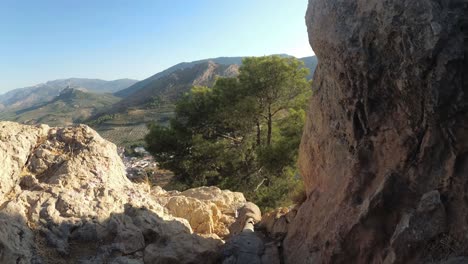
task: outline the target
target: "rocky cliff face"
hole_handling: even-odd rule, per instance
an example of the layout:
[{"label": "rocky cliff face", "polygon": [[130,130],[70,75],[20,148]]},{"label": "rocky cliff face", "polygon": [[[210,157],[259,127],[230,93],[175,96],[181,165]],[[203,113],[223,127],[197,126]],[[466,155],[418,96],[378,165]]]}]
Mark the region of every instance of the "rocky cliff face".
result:
[{"label": "rocky cliff face", "polygon": [[234,222],[234,212],[246,202],[243,194],[220,190],[214,187],[191,189],[184,192],[167,192],[159,188],[150,188],[144,184],[134,184],[126,178],[124,165],[117,153],[115,145],[102,139],[96,132],[84,125],[64,128],[53,128],[46,126],[30,126],[9,122],[0,122],[0,264],[59,263],[215,263],[219,261],[219,248],[224,242],[220,239],[229,233],[228,226]]},{"label": "rocky cliff face", "polygon": [[409,1],[394,0],[386,1],[364,1],[310,0],[306,18],[310,42],[320,62],[314,76],[313,94],[300,150],[300,167],[309,198],[300,208],[286,238],[284,255],[287,263],[427,263],[442,261],[452,256],[467,254],[468,244],[468,93],[466,54],[467,1],[439,1],[431,0]]}]

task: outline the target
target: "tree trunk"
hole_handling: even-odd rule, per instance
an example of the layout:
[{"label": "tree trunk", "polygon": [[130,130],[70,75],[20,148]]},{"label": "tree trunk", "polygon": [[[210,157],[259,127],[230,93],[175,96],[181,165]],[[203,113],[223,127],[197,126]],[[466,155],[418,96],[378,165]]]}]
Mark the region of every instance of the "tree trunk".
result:
[{"label": "tree trunk", "polygon": [[269,146],[271,144],[272,128],[272,121],[271,106],[269,106],[268,109],[268,121],[267,119],[268,124],[267,139],[267,145]]}]

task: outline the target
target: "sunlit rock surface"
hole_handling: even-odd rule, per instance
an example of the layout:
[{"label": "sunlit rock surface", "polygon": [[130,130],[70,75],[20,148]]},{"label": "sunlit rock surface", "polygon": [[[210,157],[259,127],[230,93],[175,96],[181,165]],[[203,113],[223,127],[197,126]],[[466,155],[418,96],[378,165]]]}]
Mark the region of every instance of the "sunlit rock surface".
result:
[{"label": "sunlit rock surface", "polygon": [[319,62],[312,85],[313,93],[300,149],[299,165],[308,196],[289,228],[284,244],[284,255],[287,263],[436,263],[468,254],[468,122],[467,5],[466,1],[441,1],[431,0],[409,1],[394,0],[386,1],[367,1],[310,0],[306,18],[310,42]]},{"label": "sunlit rock surface", "polygon": [[46,126],[30,126],[9,122],[0,122],[0,263],[200,263],[216,263],[219,259],[219,248],[224,242],[218,237],[227,235],[227,225],[234,221],[234,211],[246,202],[242,194],[219,190],[218,188],[190,190],[182,193],[165,191],[157,187],[151,190],[148,185],[132,183],[126,176],[124,166],[117,153],[115,145],[101,138],[95,131],[84,125],[64,128],[53,128]]}]

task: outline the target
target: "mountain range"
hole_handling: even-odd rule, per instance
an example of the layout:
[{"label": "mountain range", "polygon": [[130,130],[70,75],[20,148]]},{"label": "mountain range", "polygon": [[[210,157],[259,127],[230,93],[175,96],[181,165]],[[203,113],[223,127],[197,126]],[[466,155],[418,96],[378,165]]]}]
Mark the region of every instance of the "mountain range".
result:
[{"label": "mountain range", "polygon": [[53,99],[60,94],[61,91],[68,87],[79,88],[83,90],[98,93],[112,93],[128,87],[138,82],[137,80],[127,79],[123,79],[108,81],[97,79],[73,78],[63,79],[55,80],[29,87],[14,89],[4,94],[0,95],[0,111],[13,110],[18,110],[47,102]]},{"label": "mountain range", "polygon": [[[95,79],[84,79],[74,78],[51,81],[31,87],[12,90],[0,96],[0,120],[10,120],[29,124],[44,123],[51,125],[64,125],[72,123],[86,123],[91,125],[105,137],[117,144],[129,144],[134,141],[141,140],[147,132],[146,123],[155,122],[163,124],[173,115],[175,103],[179,97],[195,85],[212,86],[217,77],[232,77],[237,76],[243,57],[220,57],[189,62],[180,63],[153,75],[141,81],[126,79],[111,81],[106,81]],[[298,59],[304,62],[304,66],[310,70],[309,80],[313,75],[317,62],[317,58],[313,56]],[[291,57],[285,53],[278,56]],[[128,140],[131,133],[132,140]]]},{"label": "mountain range", "polygon": [[0,113],[0,119],[6,119],[26,124],[33,124],[44,123],[53,126],[59,126],[70,125],[74,123],[81,123],[97,112],[98,109],[101,109],[112,105],[121,99],[109,93],[101,94],[90,92],[83,89],[75,88],[64,88],[59,94],[50,101],[22,109],[17,111]]},{"label": "mountain range", "polygon": [[[164,76],[170,75],[171,73],[188,68],[190,68],[198,64],[209,62],[217,64],[226,65],[236,65],[240,66],[242,64],[242,60],[246,57],[220,57],[216,58],[212,58],[200,60],[189,62],[182,62],[164,70],[153,75],[148,78],[136,83],[133,85],[114,94],[120,97],[125,97],[131,94],[155,81]],[[317,65],[317,60],[316,56],[312,56],[308,57],[300,58],[299,60],[303,61],[305,66],[310,69],[310,73],[307,79],[311,79]],[[293,57],[286,54],[278,54],[278,56],[283,57]]]},{"label": "mountain range", "polygon": [[233,77],[237,76],[239,68],[238,64],[219,64],[212,60],[197,63],[192,66],[178,69],[170,73],[167,70],[167,74],[163,75],[156,79],[146,80],[138,83],[122,91],[115,93],[116,96],[127,95],[116,105],[123,107],[131,107],[142,106],[156,97],[165,102],[175,102],[180,95],[189,90],[193,86],[212,86],[218,76],[225,77]]}]

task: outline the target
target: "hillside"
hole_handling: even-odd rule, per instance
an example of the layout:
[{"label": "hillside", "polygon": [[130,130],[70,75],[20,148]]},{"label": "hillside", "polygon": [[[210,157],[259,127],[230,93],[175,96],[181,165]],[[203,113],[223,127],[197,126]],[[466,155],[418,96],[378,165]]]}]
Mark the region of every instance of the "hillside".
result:
[{"label": "hillside", "polygon": [[212,61],[206,61],[187,68],[177,70],[167,75],[151,81],[140,89],[127,96],[117,104],[117,107],[129,107],[136,106],[140,107],[152,101],[153,98],[158,97],[163,101],[172,103],[185,92],[195,85],[206,86],[212,86],[217,76],[228,77],[232,77],[236,76],[238,72],[238,68],[237,64],[219,64]]},{"label": "hillside", "polygon": [[126,88],[137,82],[137,80],[125,79],[121,79],[112,81],[108,81],[96,79],[71,78],[65,79],[55,80],[29,87],[14,89],[4,94],[0,95],[0,111],[14,110],[18,110],[47,102],[53,99],[64,89],[68,87],[76,87],[97,93],[112,93]]},{"label": "hillside", "polygon": [[[200,60],[189,62],[183,62],[175,65],[154,75],[114,94],[120,97],[126,97],[145,87],[149,85],[154,81],[162,77],[167,76],[179,70],[190,68],[198,64],[206,63],[210,61],[217,64],[226,65],[241,65],[242,61],[245,57],[242,56],[238,57],[224,57],[212,58]],[[311,56],[298,59],[304,62],[306,67],[310,69],[310,73],[309,78],[312,78],[313,73],[317,64],[317,60],[316,56]],[[290,55],[284,54],[279,54],[279,56],[284,57],[291,57]]]},{"label": "hillside", "polygon": [[212,86],[217,76],[230,77],[237,75],[239,67],[235,64],[228,65],[218,64],[211,61],[200,63],[188,68],[176,70],[176,71],[149,82],[142,88],[125,98],[111,106],[102,110],[100,113],[92,117],[87,123],[97,129],[102,136],[111,141],[119,145],[130,145],[142,140],[148,131],[146,125],[150,122],[165,123],[172,117],[174,109],[174,102],[185,92],[195,85],[199,85]]},{"label": "hillside", "polygon": [[98,110],[116,103],[120,99],[110,94],[101,94],[93,93],[83,90],[71,88],[66,88],[60,92],[60,94],[53,99],[51,101],[16,111],[0,112],[0,119],[14,121],[29,124],[33,124],[42,123],[54,126],[67,125],[75,123],[79,123],[88,118]]},{"label": "hillside", "polygon": [[310,69],[308,70],[310,71],[308,77],[307,75],[307,79],[312,79],[315,72],[315,70],[318,64],[318,60],[316,56],[312,56],[308,57],[300,58],[299,60],[303,61],[306,68]]},{"label": "hillside", "polygon": [[[140,143],[148,131],[146,125],[150,122],[156,122],[160,124],[167,124],[167,122],[173,115],[175,101],[184,93],[188,91],[195,85],[212,86],[217,76],[228,77],[233,77],[237,75],[239,66],[242,62],[243,57],[220,57],[220,58],[201,60],[188,63],[180,63],[137,83],[130,87],[114,94],[125,98],[110,107],[104,109],[100,112],[92,117],[87,123],[97,130],[107,139],[119,145],[129,145]],[[315,56],[300,59],[310,71],[308,78],[311,78],[317,64],[317,60]],[[282,58],[291,56],[282,54]]]},{"label": "hillside", "polygon": [[[218,58],[179,63],[140,82],[134,80],[124,79],[112,81],[106,81],[95,79],[83,79],[75,78],[56,80],[30,87],[12,90],[0,96],[0,120],[8,120],[31,124],[38,123],[46,123],[50,125],[64,125],[79,122],[84,122],[94,127],[106,138],[120,145],[130,145],[142,140],[147,131],[146,125],[150,122],[166,123],[173,114],[174,102],[194,85],[212,86],[217,76],[230,77],[236,76],[243,57],[220,57]],[[311,78],[318,60],[314,57],[300,58],[312,72],[307,78]],[[80,88],[72,94],[64,93],[59,93],[67,87]],[[114,92],[114,96],[97,93]],[[280,56],[289,57],[289,55],[281,54]]]},{"label": "hillside", "polygon": [[[139,67],[145,65],[140,56],[150,50],[180,55],[219,50],[244,50],[258,46],[269,50],[289,43],[298,44],[296,32],[308,34],[308,42],[318,56],[300,59],[312,70],[309,76],[295,61],[275,56],[250,58],[239,68],[241,57],[223,58],[178,64],[118,93],[102,93],[108,87],[66,83],[62,80],[11,93],[0,102],[0,264],[393,264],[468,264],[468,44],[468,2],[464,0],[378,1],[306,0],[308,8],[293,5],[299,0],[258,3],[237,1],[219,6],[209,1],[168,5],[106,3],[70,5],[49,1],[16,5],[11,1],[5,9],[2,48],[6,64],[2,72],[5,77],[27,76],[27,67],[37,70],[36,53],[42,53],[43,65],[67,61],[112,67],[118,61],[129,68],[135,65],[128,58],[138,59]],[[139,142],[148,129],[145,148],[133,148],[134,156],[123,148]],[[181,101],[176,101],[194,85],[212,86],[196,88]],[[237,76],[237,80],[221,80],[213,86],[217,76]],[[296,28],[293,17],[302,25],[308,28]],[[296,6],[300,12],[290,13]]]},{"label": "hillside", "polygon": [[220,57],[216,58],[205,59],[191,62],[185,62],[179,63],[164,70],[155,74],[150,77],[114,94],[120,97],[126,97],[135,92],[147,86],[153,81],[165,76],[167,76],[179,70],[190,68],[198,64],[207,63],[205,62],[211,61],[218,64],[231,65],[231,64],[240,65],[244,57]]}]

